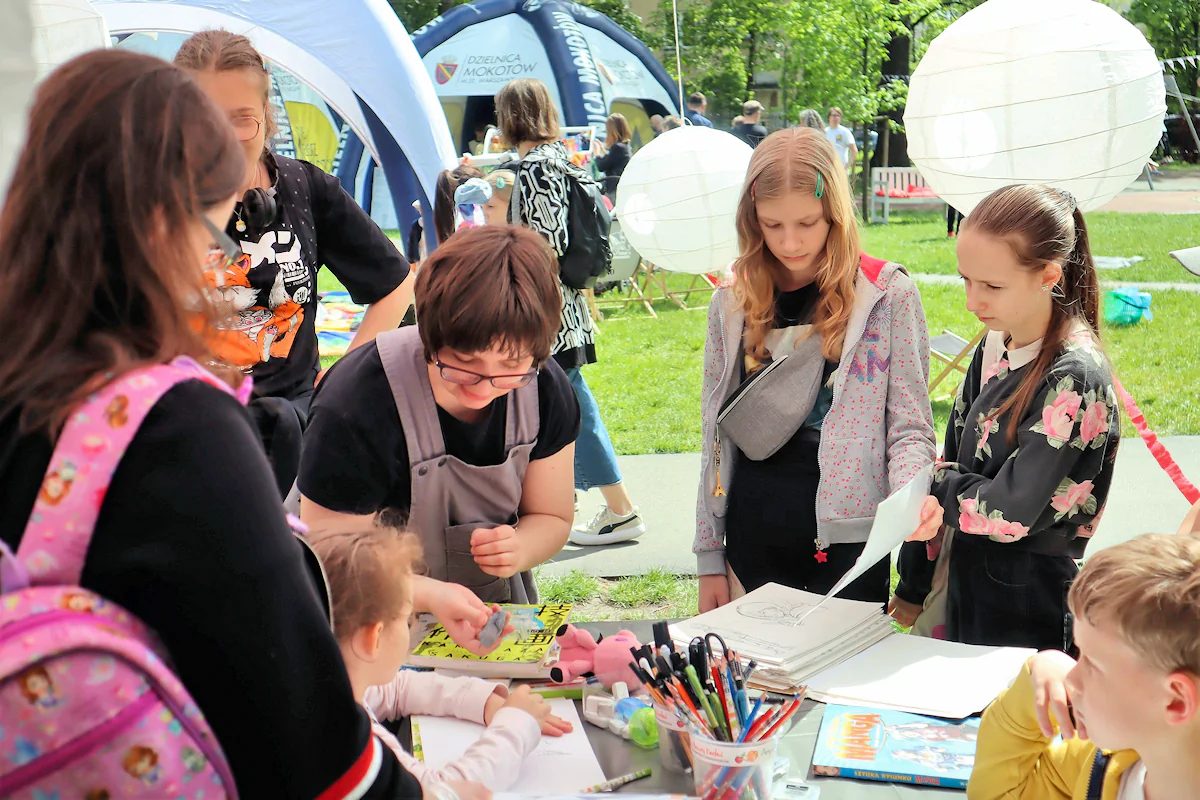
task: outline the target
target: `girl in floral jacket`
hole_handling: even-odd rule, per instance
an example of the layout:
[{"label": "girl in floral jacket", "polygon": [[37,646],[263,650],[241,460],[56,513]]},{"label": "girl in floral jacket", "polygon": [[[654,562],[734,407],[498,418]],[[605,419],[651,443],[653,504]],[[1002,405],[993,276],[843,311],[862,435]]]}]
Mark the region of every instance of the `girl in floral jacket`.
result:
[{"label": "girl in floral jacket", "polygon": [[1098,285],[1083,217],[1071,195],[1040,185],[1004,187],[985,198],[965,221],[957,247],[960,274],[965,283],[967,308],[991,330],[975,355],[959,393],[947,429],[943,462],[935,474],[932,493],[942,503],[947,531],[927,545],[906,543],[900,555],[901,579],[891,609],[903,621],[914,619],[929,594],[937,555],[953,535],[953,554],[947,552],[945,637],[969,643],[1067,649],[1071,642],[1066,596],[1077,565],[1109,491],[1120,431],[1113,380],[1098,334]]}]

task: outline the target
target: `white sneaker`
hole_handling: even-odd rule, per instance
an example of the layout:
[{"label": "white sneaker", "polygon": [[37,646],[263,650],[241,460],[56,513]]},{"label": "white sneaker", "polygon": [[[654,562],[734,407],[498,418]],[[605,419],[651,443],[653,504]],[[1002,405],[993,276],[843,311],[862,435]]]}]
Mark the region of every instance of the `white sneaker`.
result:
[{"label": "white sneaker", "polygon": [[645,532],[645,525],[640,517],[636,505],[629,514],[623,516],[615,514],[608,506],[603,506],[588,524],[574,527],[569,538],[570,543],[582,546],[606,545],[635,539]]}]

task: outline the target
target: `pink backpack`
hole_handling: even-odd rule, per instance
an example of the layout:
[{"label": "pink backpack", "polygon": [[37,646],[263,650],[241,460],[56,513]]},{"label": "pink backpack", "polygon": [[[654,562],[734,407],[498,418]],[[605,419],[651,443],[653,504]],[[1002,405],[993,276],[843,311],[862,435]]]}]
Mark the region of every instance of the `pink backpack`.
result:
[{"label": "pink backpack", "polygon": [[92,531],[116,467],[150,409],[175,383],[196,378],[228,391],[232,390],[190,359],[180,358],[169,364],[136,370],[115,380],[87,399],[70,417],[58,441],[15,558],[0,541],[0,797],[16,800],[155,798],[219,800],[238,796],[223,752],[195,703],[164,660],[167,655],[152,632],[129,612],[79,586]]}]

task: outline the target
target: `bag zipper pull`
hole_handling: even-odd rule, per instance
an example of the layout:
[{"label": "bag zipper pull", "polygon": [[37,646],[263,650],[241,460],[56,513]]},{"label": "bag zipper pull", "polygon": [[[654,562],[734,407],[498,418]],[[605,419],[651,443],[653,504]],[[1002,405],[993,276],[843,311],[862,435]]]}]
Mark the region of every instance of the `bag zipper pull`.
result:
[{"label": "bag zipper pull", "polygon": [[820,563],[826,563],[828,555],[825,549],[826,546],[818,536],[815,540],[816,551],[814,555],[815,560]]},{"label": "bag zipper pull", "polygon": [[721,457],[721,442],[719,436],[714,436],[715,447],[714,452],[714,456],[716,475],[716,483],[713,491],[712,496],[717,497],[726,496],[726,492],[721,483],[720,469]]}]

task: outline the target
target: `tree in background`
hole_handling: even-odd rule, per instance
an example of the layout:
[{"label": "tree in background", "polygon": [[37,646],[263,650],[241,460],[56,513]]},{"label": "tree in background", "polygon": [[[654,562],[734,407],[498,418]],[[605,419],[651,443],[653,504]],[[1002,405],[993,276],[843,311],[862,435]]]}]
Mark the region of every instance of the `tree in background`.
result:
[{"label": "tree in background", "polygon": [[[1140,26],[1160,59],[1167,59],[1200,54],[1200,3],[1195,0],[1135,0],[1124,15],[1135,24]],[[1173,73],[1183,94],[1200,95],[1200,67],[1188,66],[1182,69],[1177,67]],[[1170,112],[1179,113],[1178,103],[1170,102]]]}]

